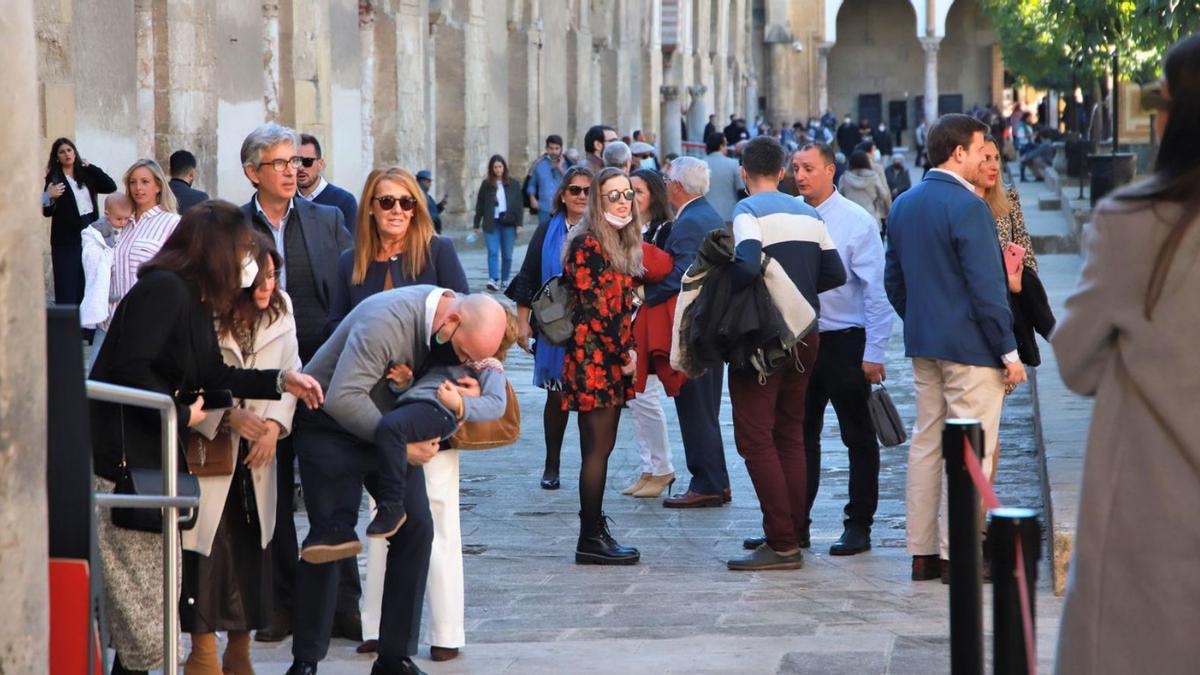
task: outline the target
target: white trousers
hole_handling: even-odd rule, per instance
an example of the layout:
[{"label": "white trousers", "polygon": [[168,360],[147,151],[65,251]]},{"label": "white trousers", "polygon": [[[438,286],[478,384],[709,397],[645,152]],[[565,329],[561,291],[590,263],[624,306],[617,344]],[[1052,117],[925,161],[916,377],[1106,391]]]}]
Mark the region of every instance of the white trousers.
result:
[{"label": "white trousers", "polygon": [[[433,646],[456,648],[465,645],[465,613],[463,565],[459,505],[459,452],[455,450],[442,450],[423,468],[434,529],[434,535],[426,591],[427,612],[429,624],[428,642]],[[387,540],[371,538],[368,547],[367,579],[362,616],[363,639],[378,639],[387,549]]]},{"label": "white trousers", "polygon": [[667,434],[666,416],[661,404],[662,384],[656,375],[648,375],[645,391],[637,394],[635,398],[626,403],[634,418],[637,444],[642,463],[641,472],[656,475],[672,474],[674,470],[671,458],[671,451]]},{"label": "white trousers", "polygon": [[942,450],[942,433],[946,418],[972,418],[980,420],[984,437],[984,451],[982,469],[985,476],[992,476],[998,443],[998,432],[1004,396],[1003,370],[989,367],[971,366],[938,359],[913,358],[913,367],[917,412],[909,453],[906,484],[907,547],[910,555],[929,555],[937,553],[944,559],[948,559],[947,503]]}]

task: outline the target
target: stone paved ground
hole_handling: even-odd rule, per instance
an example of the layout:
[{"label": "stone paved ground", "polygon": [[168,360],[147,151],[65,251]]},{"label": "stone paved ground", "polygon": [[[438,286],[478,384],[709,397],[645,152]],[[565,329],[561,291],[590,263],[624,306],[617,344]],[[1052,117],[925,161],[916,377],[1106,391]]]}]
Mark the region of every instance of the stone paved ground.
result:
[{"label": "stone paved ground", "polygon": [[[618,541],[641,548],[642,564],[625,569],[575,565],[572,556],[577,529],[578,440],[572,421],[563,450],[563,490],[550,493],[537,488],[542,466],[541,393],[529,385],[531,359],[516,350],[508,365],[525,413],[522,443],[510,448],[466,455],[462,459],[462,524],[466,571],[468,644],[459,660],[433,665],[423,644],[419,663],[431,673],[601,673],[629,671],[652,673],[936,673],[949,671],[947,589],[938,582],[912,583],[904,543],[903,493],[906,447],[883,450],[880,505],[872,552],[848,558],[829,557],[827,548],[841,533],[841,508],[847,493],[847,465],[831,410],[827,418],[823,484],[814,510],[813,543],[801,571],[746,574],[726,571],[724,561],[741,554],[740,539],[761,532],[760,511],[743,463],[734,451],[728,402],[724,405],[722,423],[734,501],[724,508],[677,511],[662,508],[660,500],[635,500],[618,493],[639,471],[631,424],[624,422],[611,461],[606,505]],[[1028,387],[1021,387],[1007,400],[996,492],[1006,504],[1041,508]],[[1039,667],[1050,670],[1062,601],[1051,594],[1043,559],[1036,598]],[[898,321],[888,359],[889,389],[909,425],[915,414],[908,363],[903,358]],[[336,639],[321,673],[367,673],[371,659],[354,654],[354,643]],[[290,661],[290,642],[270,649],[255,648],[256,669],[264,675],[282,674]],[[461,254],[473,287],[482,288],[486,274],[483,251],[468,248]],[[673,406],[666,403],[679,485],[686,485],[686,471]],[[990,592],[985,589],[985,626],[990,626]]]}]

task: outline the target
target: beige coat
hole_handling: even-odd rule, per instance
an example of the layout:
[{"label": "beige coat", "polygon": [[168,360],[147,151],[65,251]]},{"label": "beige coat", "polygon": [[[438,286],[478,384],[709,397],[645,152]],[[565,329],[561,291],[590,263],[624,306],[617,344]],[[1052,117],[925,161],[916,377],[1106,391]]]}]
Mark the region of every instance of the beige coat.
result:
[{"label": "beige coat", "polygon": [[[232,336],[223,336],[220,341],[222,356],[227,364],[241,368],[268,369],[300,369],[302,365],[299,357],[295,323],[288,298],[288,313],[270,324],[259,328],[256,334],[253,354],[244,356]],[[200,477],[200,509],[195,527],[182,533],[182,548],[208,556],[210,552],[232,482],[232,476]],[[265,549],[272,537],[276,518],[277,472],[275,462],[271,461],[266,466],[253,469],[252,474],[261,531],[261,546]],[[285,393],[280,400],[243,400],[246,409],[266,419],[277,421],[282,427],[281,438],[289,433],[297,400],[293,395]],[[211,439],[216,436],[222,415],[212,414],[193,429]],[[241,437],[232,432],[232,441],[236,449]]]},{"label": "beige coat", "polygon": [[1200,408],[1200,223],[1194,224],[1175,254],[1165,289],[1150,321],[1144,316],[1144,295],[1157,253],[1179,208],[1160,205],[1161,222],[1148,205],[1104,200],[1084,237],[1086,259],[1079,283],[1051,340],[1064,382],[1077,393],[1096,397],[1084,466],[1077,531],[1058,646],[1056,671],[1063,674],[1195,673],[1200,666],[1200,436],[1196,426]]}]

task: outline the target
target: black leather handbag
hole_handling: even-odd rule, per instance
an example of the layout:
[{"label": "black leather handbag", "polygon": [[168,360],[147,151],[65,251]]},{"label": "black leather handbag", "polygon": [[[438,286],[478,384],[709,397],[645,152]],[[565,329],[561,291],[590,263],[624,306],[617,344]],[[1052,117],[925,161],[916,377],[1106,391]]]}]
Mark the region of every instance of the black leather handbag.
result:
[{"label": "black leather handbag", "polygon": [[[138,495],[161,495],[163,474],[161,469],[130,468],[123,465],[122,474],[115,487],[114,494]],[[163,533],[162,509],[118,507],[111,510],[112,521],[115,526],[125,529],[154,533]],[[177,496],[199,497],[200,491],[198,479],[189,473],[181,471],[177,477]],[[181,510],[179,530],[189,530],[197,523],[198,509]]]},{"label": "black leather handbag", "polygon": [[905,442],[908,438],[905,426],[885,386],[881,385],[871,391],[868,401],[868,408],[870,417],[880,443],[884,447],[895,447]]}]

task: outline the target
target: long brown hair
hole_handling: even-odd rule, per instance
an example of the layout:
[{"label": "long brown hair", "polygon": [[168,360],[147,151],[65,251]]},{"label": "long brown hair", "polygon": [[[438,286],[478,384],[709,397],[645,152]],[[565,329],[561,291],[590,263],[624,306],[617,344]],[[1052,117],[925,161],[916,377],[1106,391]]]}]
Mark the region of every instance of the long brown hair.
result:
[{"label": "long brown hair", "polygon": [[287,313],[287,304],[280,285],[276,284],[267,308],[260,310],[254,300],[255,291],[265,282],[267,275],[267,261],[272,261],[274,268],[273,275],[277,277],[283,266],[283,259],[275,247],[272,239],[259,232],[253,232],[253,239],[256,250],[254,256],[258,269],[258,273],[251,287],[242,289],[227,311],[220,315],[217,320],[219,335],[224,336],[228,335],[251,334],[263,318],[267,326]]},{"label": "long brown hair", "polygon": [[424,194],[413,175],[396,165],[388,168],[372,170],[366,181],[361,196],[355,232],[354,263],[352,281],[355,285],[363,284],[369,267],[379,254],[382,242],[371,210],[379,183],[385,179],[401,184],[417,202],[404,237],[404,273],[411,279],[416,279],[424,270],[429,261],[432,240],[435,232]]},{"label": "long brown hair", "polygon": [[568,233],[568,240],[563,253],[565,263],[575,239],[589,234],[596,239],[613,266],[619,271],[630,276],[639,276],[644,272],[642,248],[641,225],[642,219],[635,200],[631,203],[631,213],[633,220],[627,225],[619,230],[607,224],[604,217],[601,190],[602,186],[611,179],[621,177],[629,181],[629,177],[623,170],[613,167],[608,167],[601,170],[593,179],[589,194],[587,211],[582,222]]},{"label": "long brown hair", "polygon": [[156,255],[138,270],[139,279],[152,271],[163,270],[171,271],[199,287],[201,297],[218,317],[229,311],[240,291],[241,251],[252,246],[253,234],[248,218],[236,205],[223,200],[210,200],[197,205],[184,214],[174,231]]},{"label": "long brown hair", "polygon": [[[1164,62],[1165,95],[1168,117],[1156,158],[1154,175],[1144,183],[1121,191],[1114,196],[1114,200],[1130,203],[1131,210],[1143,208],[1146,202],[1172,203],[1180,206],[1179,213],[1158,251],[1144,297],[1144,317],[1149,320],[1162,293],[1177,250],[1190,229],[1195,225],[1200,209],[1200,128],[1195,121],[1200,118],[1200,34],[1195,34],[1176,43],[1169,51]],[[1152,211],[1162,220],[1159,210],[1152,205]]]},{"label": "long brown hair", "polygon": [[[984,190],[983,199],[988,205],[996,222],[1008,216],[1011,211],[1011,204],[1008,197],[1007,190],[1003,182],[1002,172],[994,185]],[[995,147],[999,158],[999,144],[993,136],[989,134],[985,136],[985,145],[989,143]]]}]

